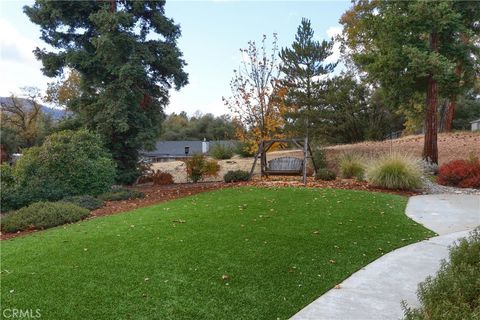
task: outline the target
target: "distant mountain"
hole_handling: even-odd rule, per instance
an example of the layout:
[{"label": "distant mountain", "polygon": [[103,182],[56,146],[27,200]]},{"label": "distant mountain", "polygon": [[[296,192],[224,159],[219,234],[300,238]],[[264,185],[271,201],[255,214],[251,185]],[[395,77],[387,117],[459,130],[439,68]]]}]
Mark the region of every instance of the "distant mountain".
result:
[{"label": "distant mountain", "polygon": [[[58,120],[64,117],[66,113],[67,112],[63,109],[55,108],[46,106],[46,105],[41,104],[42,108],[42,111],[46,114],[51,116],[54,120]],[[11,105],[12,101],[11,97],[0,97],[0,104],[2,104]],[[15,98],[23,104],[28,106],[32,106],[31,105],[30,101],[24,98]]]}]

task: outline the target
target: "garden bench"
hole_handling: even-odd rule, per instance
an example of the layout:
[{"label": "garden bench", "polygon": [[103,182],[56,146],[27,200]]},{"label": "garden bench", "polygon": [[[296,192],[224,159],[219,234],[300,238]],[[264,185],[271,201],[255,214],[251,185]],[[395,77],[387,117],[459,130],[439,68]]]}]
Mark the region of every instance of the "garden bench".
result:
[{"label": "garden bench", "polygon": [[268,165],[265,171],[266,174],[275,175],[297,175],[302,173],[303,167],[303,160],[298,158],[292,157],[279,157],[268,161]]}]

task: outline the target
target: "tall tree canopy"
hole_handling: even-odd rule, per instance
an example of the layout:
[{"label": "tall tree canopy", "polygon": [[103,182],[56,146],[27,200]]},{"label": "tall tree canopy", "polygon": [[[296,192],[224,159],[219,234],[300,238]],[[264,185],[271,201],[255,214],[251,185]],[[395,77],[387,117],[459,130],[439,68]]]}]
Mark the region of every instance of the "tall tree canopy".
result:
[{"label": "tall tree canopy", "polygon": [[325,84],[324,93],[321,104],[325,107],[322,113],[322,120],[316,124],[316,130],[321,140],[331,143],[352,143],[367,140],[382,140],[392,133],[402,129],[402,119],[386,105],[384,95],[381,89],[374,88],[366,83],[358,81],[354,75],[350,73],[345,73],[327,80]]},{"label": "tall tree canopy", "polygon": [[332,54],[333,41],[324,41],[320,42],[314,39],[314,32],[308,19],[303,18],[296,34],[295,39],[290,48],[282,48],[280,53],[281,63],[280,68],[284,75],[282,83],[287,89],[286,99],[285,99],[290,111],[287,115],[288,120],[287,123],[291,125],[295,134],[304,135],[308,135],[310,127],[314,127],[315,122],[319,121],[318,116],[321,106],[319,105],[321,90],[321,85],[324,81],[323,76],[333,71],[337,63],[326,63],[326,59]]},{"label": "tall tree canopy", "polygon": [[[371,81],[379,83],[388,95],[389,100],[393,106],[409,105],[418,100],[418,93],[425,97],[425,127],[424,158],[433,162],[438,162],[437,134],[437,114],[439,94],[446,96],[458,89],[459,75],[454,72],[459,59],[474,59],[474,31],[469,19],[464,19],[465,7],[456,1],[395,1],[361,0],[355,1],[351,9],[345,13],[341,20],[344,27],[344,38],[353,61],[363,70],[367,72]],[[480,12],[480,3],[476,2],[467,13]],[[470,41],[463,41],[462,35],[472,35]],[[468,66],[474,67],[477,62],[469,60]]]},{"label": "tall tree canopy", "polygon": [[230,140],[235,138],[235,125],[228,115],[224,115],[216,117],[209,113],[205,114],[197,113],[190,118],[184,111],[179,114],[173,113],[167,116],[165,120],[162,124],[162,133],[160,137],[163,140],[203,140],[204,138],[210,141],[213,140]]},{"label": "tall tree canopy", "polygon": [[168,102],[168,90],[172,87],[178,89],[188,83],[187,75],[183,70],[185,63],[176,42],[180,34],[180,27],[164,15],[165,1],[137,1],[121,0],[99,1],[59,1],[37,0],[33,6],[25,6],[24,11],[33,22],[41,27],[41,39],[54,48],[54,52],[36,48],[35,55],[42,61],[44,74],[51,77],[61,76],[66,67],[77,71],[80,76],[81,96],[69,103],[68,108],[78,113],[87,127],[101,134],[117,163],[118,182],[123,183],[133,182],[137,174],[136,168],[139,150],[151,147],[158,136],[160,128],[159,124],[163,116],[163,108]]},{"label": "tall tree canopy", "polygon": [[12,95],[8,98],[4,98],[0,99],[0,110],[1,144],[4,145],[8,153],[18,152],[20,149],[27,148],[41,144],[50,131],[53,124],[52,117],[43,112],[43,107],[40,103],[40,93],[39,89],[31,87],[22,88],[22,97]]},{"label": "tall tree canopy", "polygon": [[232,96],[228,98],[222,98],[225,104],[233,114],[233,120],[239,124],[237,132],[238,138],[247,143],[251,151],[255,151],[260,141],[282,137],[283,133],[285,106],[283,102],[285,91],[279,84],[278,50],[276,33],[274,36],[270,55],[267,51],[266,42],[267,37],[264,34],[260,48],[254,41],[249,41],[247,49],[241,49],[243,59],[239,70],[234,70],[234,75],[230,83]]}]

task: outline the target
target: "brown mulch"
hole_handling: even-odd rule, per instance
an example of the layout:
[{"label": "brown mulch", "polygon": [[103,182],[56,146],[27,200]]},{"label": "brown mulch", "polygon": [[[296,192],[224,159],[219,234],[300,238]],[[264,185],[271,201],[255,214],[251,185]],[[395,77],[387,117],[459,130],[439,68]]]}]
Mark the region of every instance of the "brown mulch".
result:
[{"label": "brown mulch", "polygon": [[[104,207],[93,211],[87,219],[92,219],[101,216],[111,215],[144,207],[175,199],[213,190],[244,186],[254,186],[270,188],[285,187],[304,187],[304,184],[296,177],[293,179],[284,179],[280,180],[270,179],[256,180],[248,182],[234,183],[213,182],[197,183],[196,184],[190,183],[159,186],[141,186],[134,188],[145,193],[145,198],[119,201],[107,201]],[[348,179],[339,179],[332,181],[317,181],[312,178],[308,178],[307,188],[327,188],[344,189],[361,190],[375,192],[381,192],[409,196],[419,194],[418,192],[395,190],[389,190],[371,187],[365,182]],[[31,233],[42,231],[33,229],[14,233],[0,233],[0,239],[5,240]]]}]

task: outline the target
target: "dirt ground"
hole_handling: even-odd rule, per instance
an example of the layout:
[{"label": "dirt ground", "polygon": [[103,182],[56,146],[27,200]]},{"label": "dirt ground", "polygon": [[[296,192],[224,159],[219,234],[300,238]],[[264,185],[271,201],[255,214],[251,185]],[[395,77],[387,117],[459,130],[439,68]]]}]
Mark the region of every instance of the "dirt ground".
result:
[{"label": "dirt ground", "polygon": [[[353,144],[332,146],[326,148],[327,159],[331,161],[340,154],[345,153],[362,153],[368,155],[392,151],[405,152],[420,158],[422,155],[424,138],[423,135],[412,135],[396,139],[383,141],[369,142],[365,142]],[[438,138],[439,162],[440,165],[455,159],[464,159],[468,158],[470,154],[480,157],[480,131],[475,132],[439,133]]]},{"label": "dirt ground", "polygon": [[[369,142],[365,142],[354,144],[331,146],[325,148],[327,158],[331,168],[335,168],[336,157],[344,153],[360,153],[368,156],[391,151],[397,151],[410,154],[421,159],[423,147],[423,135],[412,135],[392,140]],[[480,157],[480,132],[458,132],[456,133],[447,134],[441,133],[438,137],[439,163],[442,164],[458,158],[467,158],[472,154]],[[243,158],[236,156],[228,160],[219,160],[220,171],[216,177],[209,177],[204,180],[208,182],[217,181],[222,181],[224,174],[230,170],[239,170],[250,171],[253,163],[253,158]],[[172,174],[175,183],[187,183],[187,179],[185,163],[181,161],[154,163],[153,168]],[[281,156],[287,156],[302,157],[302,151],[296,150],[290,151],[279,151],[269,152],[267,161]],[[260,172],[259,160],[253,173],[258,176]]]},{"label": "dirt ground", "polygon": [[[220,166],[220,170],[216,177],[208,177],[204,179],[204,182],[223,181],[223,177],[229,170],[241,170],[250,172],[255,158],[243,158],[237,155],[227,160],[216,160]],[[175,183],[185,183],[190,182],[187,180],[186,167],[185,163],[181,161],[171,161],[167,162],[153,163],[152,169],[156,170],[160,170],[171,174]],[[291,151],[277,151],[268,153],[267,161],[283,156],[303,157],[303,151],[293,150]],[[257,177],[260,173],[260,160],[258,160],[253,174]]]}]

